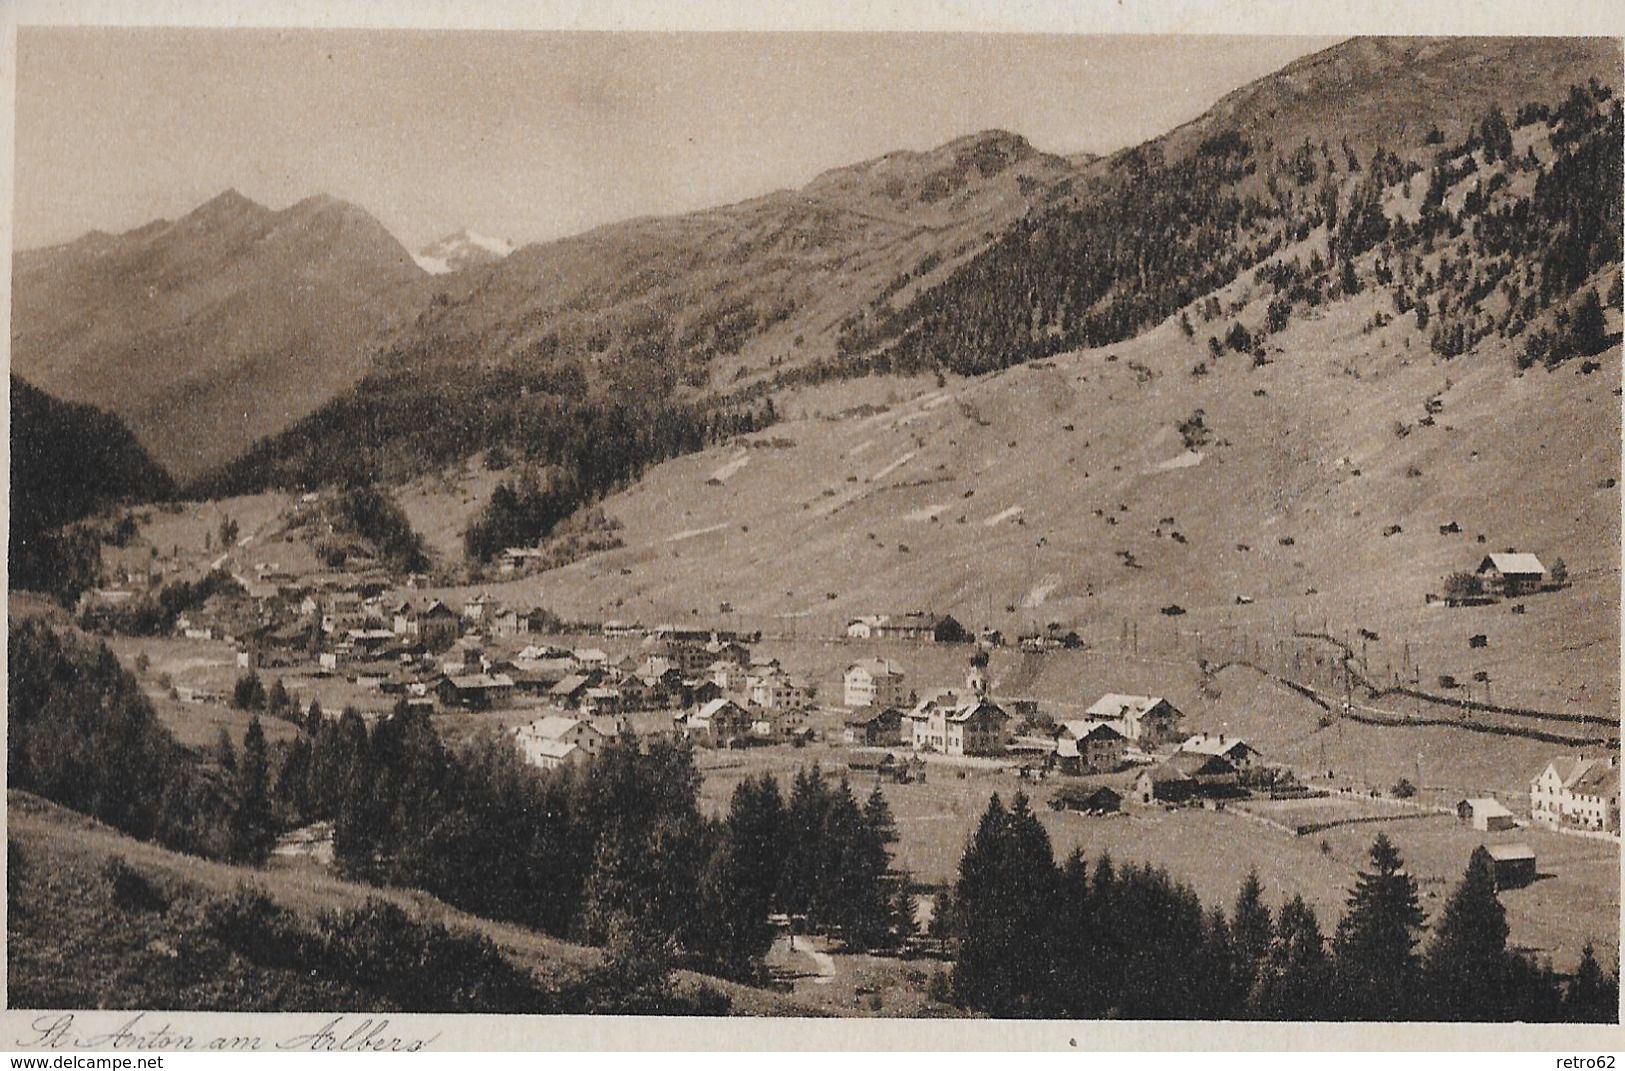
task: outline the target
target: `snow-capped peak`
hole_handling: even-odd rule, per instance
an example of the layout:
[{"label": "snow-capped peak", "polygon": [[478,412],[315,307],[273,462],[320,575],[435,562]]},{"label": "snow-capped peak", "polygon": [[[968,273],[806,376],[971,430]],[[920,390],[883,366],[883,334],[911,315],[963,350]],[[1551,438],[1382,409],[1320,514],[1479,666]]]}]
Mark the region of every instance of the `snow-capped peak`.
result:
[{"label": "snow-capped peak", "polygon": [[465,229],[437,241],[419,251],[414,257],[419,266],[431,274],[444,274],[477,265],[490,263],[506,258],[515,248],[506,240],[482,235]]}]

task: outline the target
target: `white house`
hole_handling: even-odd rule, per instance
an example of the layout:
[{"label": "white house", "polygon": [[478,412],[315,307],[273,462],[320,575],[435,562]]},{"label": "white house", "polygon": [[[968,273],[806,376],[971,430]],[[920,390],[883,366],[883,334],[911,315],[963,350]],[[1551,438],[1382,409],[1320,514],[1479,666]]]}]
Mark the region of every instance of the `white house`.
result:
[{"label": "white house", "polygon": [[1143,746],[1157,744],[1178,739],[1178,726],[1184,715],[1167,700],[1160,697],[1107,693],[1086,710],[1089,720],[1114,722],[1126,738]]},{"label": "white house", "polygon": [[1530,812],[1533,820],[1553,828],[1576,828],[1619,832],[1619,771],[1613,757],[1590,759],[1574,756],[1563,756],[1552,760],[1530,781]]},{"label": "white house", "polygon": [[857,661],[847,666],[843,675],[844,705],[850,708],[875,706],[882,707],[901,705],[905,701],[904,675],[900,667],[886,659],[875,658]]},{"label": "white house", "polygon": [[1010,716],[1001,708],[982,696],[948,691],[919,703],[908,715],[911,726],[910,741],[915,751],[934,751],[950,755],[994,755],[1004,752]]},{"label": "white house", "polygon": [[1488,797],[1464,799],[1458,802],[1456,809],[1459,820],[1471,824],[1474,829],[1481,831],[1504,831],[1516,828],[1517,823],[1514,815],[1497,800]]},{"label": "white house", "polygon": [[514,730],[515,740],[527,762],[544,769],[549,769],[595,756],[604,747],[608,738],[588,720],[550,714]]}]

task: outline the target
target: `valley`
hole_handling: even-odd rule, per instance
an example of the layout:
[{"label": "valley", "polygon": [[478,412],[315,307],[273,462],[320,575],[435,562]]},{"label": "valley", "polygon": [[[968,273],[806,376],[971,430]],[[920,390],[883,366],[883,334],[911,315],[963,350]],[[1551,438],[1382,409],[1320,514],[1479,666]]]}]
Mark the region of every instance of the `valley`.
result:
[{"label": "valley", "polygon": [[[229,191],[178,220],[16,255],[13,467],[11,846],[28,864],[7,954],[28,1001],[106,1004],[120,976],[108,960],[56,977],[43,915],[58,912],[146,963],[175,941],[206,949],[214,975],[153,967],[158,1006],[234,1009],[233,979],[257,994],[248,1006],[762,1015],[1594,1019],[1618,976],[1622,366],[1619,45],[1601,39],[1351,39],[1232,92],[1191,123],[1109,155],[1054,156],[1001,129],[826,171],[799,187],[684,216],[638,218],[519,248],[464,230],[411,253],[361,207],[320,195],[276,211]],[[485,963],[493,986],[398,990],[345,976],[362,946]],[[1353,935],[1379,883],[1412,907],[1399,981],[1376,979]],[[1449,961],[1468,911],[1503,938],[1476,974]],[[1451,1003],[1487,971],[1479,1008]]]}]

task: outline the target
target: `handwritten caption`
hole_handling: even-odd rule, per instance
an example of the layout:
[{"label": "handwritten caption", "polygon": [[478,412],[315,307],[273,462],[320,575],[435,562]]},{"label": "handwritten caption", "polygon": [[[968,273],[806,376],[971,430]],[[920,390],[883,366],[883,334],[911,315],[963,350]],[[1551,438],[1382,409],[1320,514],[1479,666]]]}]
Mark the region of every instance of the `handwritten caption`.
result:
[{"label": "handwritten caption", "polygon": [[432,1047],[441,1034],[424,1035],[396,1028],[388,1018],[334,1016],[315,1029],[299,1033],[248,1035],[218,1035],[196,1034],[175,1028],[169,1020],[148,1012],[140,1012],[111,1029],[102,1029],[105,1016],[84,1023],[75,1013],[51,1013],[34,1018],[26,1033],[14,1040],[19,1049],[84,1049],[147,1052],[221,1052],[272,1051],[295,1052],[421,1052]]}]

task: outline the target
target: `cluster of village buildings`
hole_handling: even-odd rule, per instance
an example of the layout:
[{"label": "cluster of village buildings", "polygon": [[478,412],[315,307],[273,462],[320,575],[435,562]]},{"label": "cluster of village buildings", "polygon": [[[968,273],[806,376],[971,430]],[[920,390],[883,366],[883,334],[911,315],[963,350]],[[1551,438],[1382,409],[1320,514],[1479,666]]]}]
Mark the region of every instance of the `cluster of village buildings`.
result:
[{"label": "cluster of village buildings", "polygon": [[[839,718],[840,727],[825,730],[830,739],[856,749],[895,749],[908,755],[1001,759],[1026,771],[1076,775],[1136,771],[1126,797],[1140,803],[1177,802],[1275,782],[1276,773],[1248,741],[1222,734],[1188,733],[1181,712],[1164,696],[1102,695],[1075,718],[1045,716],[1031,699],[994,698],[976,658],[962,686],[916,690],[898,663],[875,656],[846,665],[834,700],[821,704],[814,684],[751,650],[758,635],[608,622],[599,630],[606,638],[640,640],[630,652],[614,657],[596,646],[561,647],[524,641],[558,626],[544,610],[518,610],[482,593],[457,606],[438,599],[387,598],[383,582],[315,584],[291,592],[283,578],[267,574],[247,584],[247,599],[214,600],[200,613],[178,619],[176,630],[194,638],[235,640],[241,666],[314,664],[316,673],[339,674],[386,699],[448,711],[537,707],[540,716],[514,733],[525,759],[545,769],[589,759],[621,731],[678,735],[712,748],[809,743],[817,734],[812,715]],[[1530,781],[1530,817],[1547,828],[1619,832],[1619,770],[1614,757],[1554,759]],[[991,644],[948,617],[915,613],[852,619],[845,628],[848,638]],[[1478,571],[1495,595],[1521,594],[1552,582],[1533,554],[1487,555]],[[1461,801],[1462,819],[1490,831],[1517,825],[1502,803],[1488,798]],[[1063,804],[1109,811],[1124,797],[1109,789],[1092,788],[1075,799],[1061,791]],[[1060,643],[1060,638],[1039,634],[1034,642]]]}]

